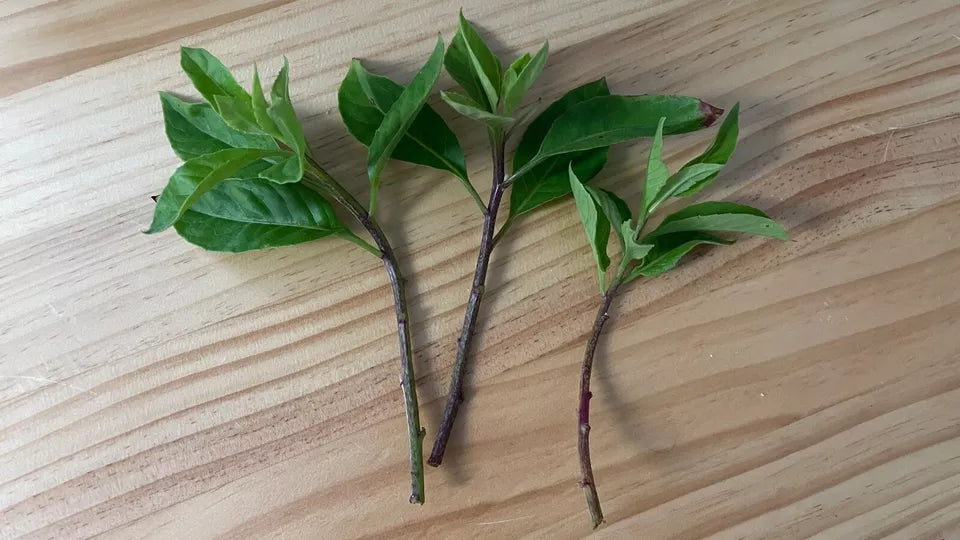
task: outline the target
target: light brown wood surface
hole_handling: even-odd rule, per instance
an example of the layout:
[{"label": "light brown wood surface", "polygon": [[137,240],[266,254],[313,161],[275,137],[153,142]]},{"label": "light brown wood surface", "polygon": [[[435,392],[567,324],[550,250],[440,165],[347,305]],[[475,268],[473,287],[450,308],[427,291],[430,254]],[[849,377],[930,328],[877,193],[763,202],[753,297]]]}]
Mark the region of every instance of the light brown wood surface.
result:
[{"label": "light brown wood surface", "polygon": [[[165,142],[157,90],[193,94],[178,66],[178,45],[206,46],[249,82],[253,63],[273,74],[286,54],[291,63],[293,98],[317,156],[363,199],[365,150],[345,133],[335,108],[336,89],[352,56],[403,81],[427,58],[437,31],[451,36],[459,3],[435,0],[400,2],[352,1],[6,0],[0,11],[0,538],[107,538],[574,538],[591,532],[577,478],[575,401],[582,348],[599,300],[589,248],[569,200],[523,219],[494,256],[466,408],[443,468],[427,470],[427,505],[407,504],[407,459],[390,291],[379,262],[352,245],[332,240],[244,255],[211,255],[173,235],[143,236],[155,195],[178,162]],[[955,0],[464,2],[467,13],[510,58],[549,37],[554,54],[532,93],[550,101],[573,86],[606,74],[616,93],[668,92],[695,95],[724,107],[742,101],[741,145],[721,179],[703,195],[760,206],[788,227],[792,243],[747,239],[729,248],[702,251],[671,275],[631,286],[618,303],[594,373],[593,455],[607,522],[595,535],[604,538],[960,538],[960,52],[960,7]],[[395,162],[386,169],[381,215],[409,275],[423,421],[431,441],[440,415],[482,221],[472,201],[449,175]],[[637,198],[646,143],[618,146],[598,183]],[[490,171],[483,133],[438,105],[460,137],[477,190],[487,193]],[[668,139],[668,161],[676,164],[701,149],[709,134]]]}]

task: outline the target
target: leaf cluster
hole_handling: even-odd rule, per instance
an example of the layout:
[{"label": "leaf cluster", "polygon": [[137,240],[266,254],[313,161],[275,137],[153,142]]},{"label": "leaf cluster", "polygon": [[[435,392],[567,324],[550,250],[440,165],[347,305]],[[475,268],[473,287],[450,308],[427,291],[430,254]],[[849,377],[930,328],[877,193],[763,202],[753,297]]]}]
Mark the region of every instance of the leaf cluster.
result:
[{"label": "leaf cluster", "polygon": [[188,103],[167,92],[160,92],[166,134],[172,149],[184,162],[173,174],[158,199],[148,233],[160,232],[172,226],[186,240],[207,250],[237,252],[295,244],[331,235],[350,237],[352,233],[338,220],[330,201],[299,183],[308,165],[308,153],[302,127],[296,117],[289,95],[289,67],[286,61],[274,81],[269,99],[264,95],[258,71],[254,71],[252,92],[248,93],[220,61],[204,49],[182,47],[181,66],[206,102]]},{"label": "leaf cluster", "polygon": [[[330,201],[343,203],[338,184],[318,165],[306,143],[302,127],[295,114],[289,91],[289,64],[285,59],[268,96],[264,92],[258,71],[255,66],[251,92],[245,91],[225,65],[205,49],[182,47],[180,65],[205,101],[193,104],[164,91],[160,93],[166,134],[172,149],[184,162],[172,175],[157,201],[152,222],[146,233],[158,233],[172,226],[184,239],[207,250],[237,252],[295,244],[333,235],[352,241],[374,253],[380,252],[356,236],[339,220]],[[375,207],[382,171],[390,157],[450,171],[469,186],[463,153],[456,138],[436,112],[424,104],[442,69],[445,48],[439,38],[431,57],[407,87],[367,71],[356,61],[350,66],[339,92],[340,110],[349,132],[369,148],[367,168],[370,181],[370,212]],[[305,179],[321,189],[306,187]]]},{"label": "leaf cluster", "polygon": [[605,291],[605,275],[610,263],[607,249],[611,230],[618,241],[621,259],[615,280],[617,284],[626,283],[642,276],[651,277],[659,275],[675,267],[682,257],[701,244],[728,245],[734,241],[713,233],[745,233],[787,240],[788,236],[782,227],[757,208],[729,202],[704,202],[690,205],[667,216],[652,230],[645,231],[649,218],[660,205],[674,197],[686,197],[697,193],[713,181],[732,155],[738,138],[739,107],[738,103],[730,111],[721,125],[713,142],[705,151],[671,174],[662,157],[663,137],[668,120],[666,116],[659,119],[648,157],[642,199],[637,213],[632,212],[628,204],[612,192],[585,185],[578,176],[572,161],[568,166],[568,180],[597,265],[601,291]]}]

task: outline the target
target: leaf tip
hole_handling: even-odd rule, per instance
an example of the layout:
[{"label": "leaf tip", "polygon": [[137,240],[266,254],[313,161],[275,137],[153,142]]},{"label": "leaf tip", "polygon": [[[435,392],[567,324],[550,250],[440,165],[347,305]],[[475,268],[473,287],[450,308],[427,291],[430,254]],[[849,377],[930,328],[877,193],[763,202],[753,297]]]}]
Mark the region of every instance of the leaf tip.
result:
[{"label": "leaf tip", "polygon": [[703,125],[705,127],[709,127],[715,123],[720,116],[724,113],[723,109],[714,106],[700,99],[700,108],[701,112],[704,116]]},{"label": "leaf tip", "polygon": [[157,224],[156,219],[148,228],[142,231],[145,234],[155,234],[163,231],[167,229],[169,225],[165,226]]}]

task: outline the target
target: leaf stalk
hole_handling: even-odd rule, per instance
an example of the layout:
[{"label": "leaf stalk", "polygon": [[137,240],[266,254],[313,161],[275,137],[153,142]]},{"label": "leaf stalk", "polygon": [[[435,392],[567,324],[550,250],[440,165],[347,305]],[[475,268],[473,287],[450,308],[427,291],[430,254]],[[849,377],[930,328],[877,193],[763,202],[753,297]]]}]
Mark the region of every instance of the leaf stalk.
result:
[{"label": "leaf stalk", "polygon": [[347,230],[336,234],[337,236],[353,243],[379,258],[382,256],[382,252],[377,248],[366,241],[359,237],[351,231]]}]

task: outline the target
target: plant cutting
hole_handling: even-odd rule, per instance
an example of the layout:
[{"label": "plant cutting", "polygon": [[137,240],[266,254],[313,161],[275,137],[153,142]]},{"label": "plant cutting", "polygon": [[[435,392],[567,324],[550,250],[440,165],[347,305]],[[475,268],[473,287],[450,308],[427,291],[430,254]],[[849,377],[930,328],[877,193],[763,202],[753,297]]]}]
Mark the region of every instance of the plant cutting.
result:
[{"label": "plant cutting", "polygon": [[[441,71],[445,45],[439,38],[430,58],[407,87],[377,79],[366,84],[377,91],[361,92],[356,107],[365,107],[370,123],[363,132],[369,147],[367,169],[371,187],[369,207],[365,207],[320,165],[320,161],[307,145],[289,95],[288,65],[286,59],[271,89],[269,102],[264,94],[258,71],[254,68],[252,92],[248,93],[219,60],[202,48],[181,48],[181,66],[205,101],[191,104],[168,93],[160,93],[167,137],[172,149],[185,162],[175,171],[156,202],[153,219],[147,233],[157,233],[172,227],[187,241],[209,251],[238,252],[291,245],[331,236],[352,242],[382,261],[392,288],[400,350],[401,380],[410,450],[411,503],[424,503],[424,478],[422,448],[424,432],[419,419],[410,325],[404,281],[395,253],[374,214],[381,174],[391,156],[436,167],[436,163],[410,155],[408,130],[433,128],[438,115],[424,104]],[[331,201],[351,215],[367,233],[372,243],[360,237],[339,221]],[[464,176],[461,151],[458,168],[456,155],[444,162]],[[357,94],[348,84],[355,82],[349,75],[340,96]],[[451,155],[460,149],[453,134],[446,142]]]},{"label": "plant cutting", "polygon": [[[527,92],[546,65],[549,47],[545,42],[533,56],[524,53],[505,69],[461,11],[458,29],[449,46],[444,61],[444,68],[464,92],[442,92],[441,97],[455,111],[481,124],[487,133],[492,157],[492,179],[488,202],[480,203],[483,219],[478,256],[457,349],[447,400],[428,464],[440,466],[460,407],[464,400],[463,382],[484,290],[489,263],[494,247],[519,217],[571,193],[567,165],[585,182],[597,175],[606,162],[608,146],[636,138],[653,136],[662,117],[669,119],[660,127],[663,134],[685,133],[710,126],[723,111],[693,97],[660,95],[612,96],[604,78],[573,88],[529,122],[513,154],[511,171],[508,175],[506,149],[509,138],[531,113],[520,106]],[[509,216],[497,231],[497,221],[503,198],[509,188]],[[466,183],[474,199],[481,200]]]},{"label": "plant cutting", "polygon": [[[669,117],[659,118],[648,158],[642,198],[635,214],[623,200],[612,192],[584,185],[571,162],[567,168],[568,181],[596,263],[601,295],[600,306],[586,345],[581,370],[578,415],[578,449],[581,472],[580,484],[584,492],[593,525],[598,527],[603,518],[591,462],[589,442],[590,426],[590,382],[594,355],[614,297],[636,279],[654,277],[673,269],[685,255],[699,245],[729,245],[734,241],[715,233],[745,233],[787,240],[788,236],[782,227],[757,208],[729,202],[704,202],[690,205],[668,215],[655,227],[647,227],[652,214],[663,204],[672,198],[689,196],[697,193],[712,182],[734,151],[738,135],[739,103],[731,110],[721,125],[713,142],[704,152],[671,174],[662,159],[663,136]],[[620,258],[612,279],[607,284],[605,278],[611,262],[607,250],[611,230],[618,241]]]}]

